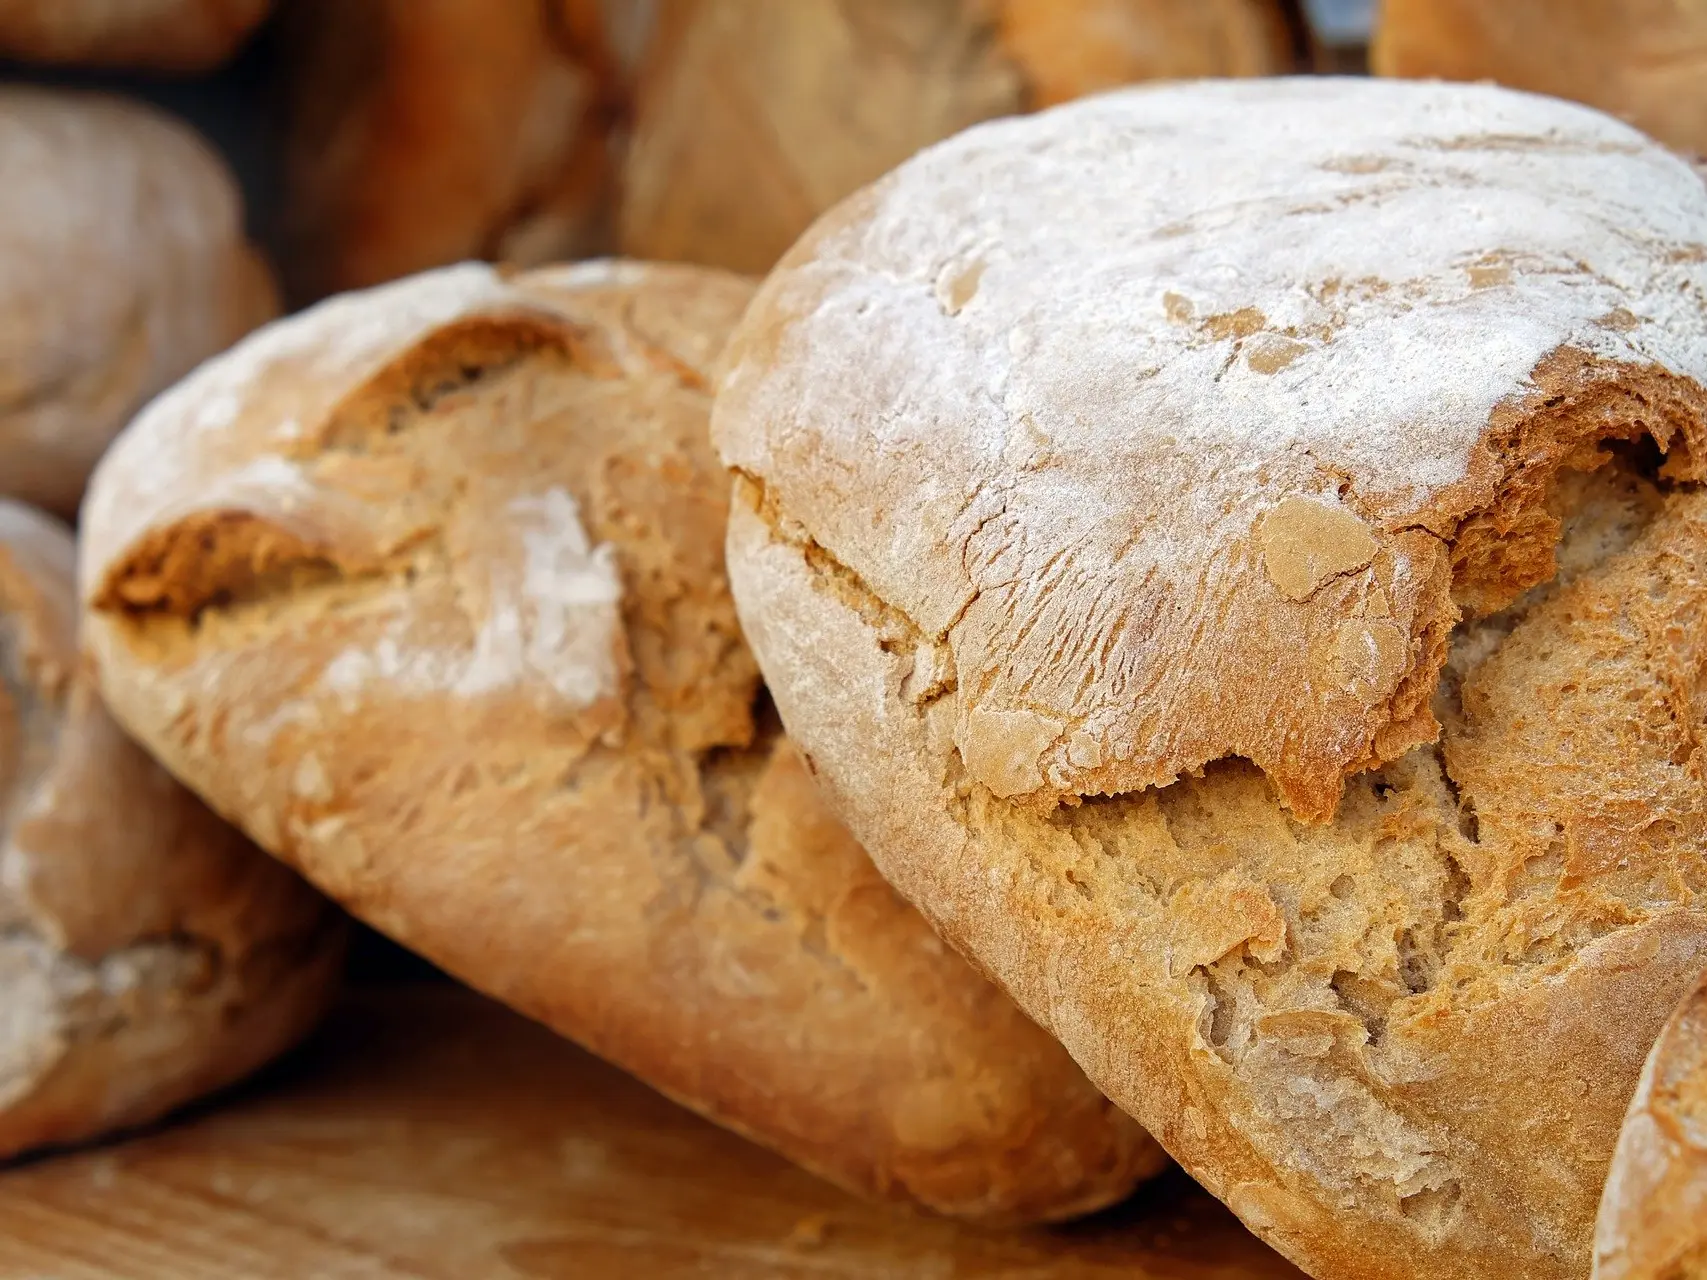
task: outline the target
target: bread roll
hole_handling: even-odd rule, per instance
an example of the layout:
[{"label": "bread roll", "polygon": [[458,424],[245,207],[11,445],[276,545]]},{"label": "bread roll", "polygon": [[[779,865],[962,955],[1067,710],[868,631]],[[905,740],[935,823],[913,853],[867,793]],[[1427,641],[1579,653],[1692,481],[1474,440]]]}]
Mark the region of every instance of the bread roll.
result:
[{"label": "bread roll", "polygon": [[41,62],[195,73],[211,69],[227,59],[269,12],[271,0],[0,0],[0,56]]},{"label": "bread roll", "polygon": [[46,1145],[74,1142],[143,1122],[243,1076],[293,1043],[313,1024],[332,991],[342,962],[340,916],[318,895],[227,827],[123,736],[106,713],[77,657],[73,542],[66,528],[24,506],[0,500],[0,1159]]},{"label": "bread roll", "polygon": [[984,119],[1042,106],[1141,79],[1272,73],[1292,65],[1291,35],[1275,0],[791,0],[661,0],[659,27],[640,80],[632,145],[625,161],[620,240],[627,253],[763,273],[820,212],[920,149]]},{"label": "bread roll", "polygon": [[0,331],[0,495],[10,496],[66,515],[74,511],[89,471],[115,433],[151,396],[277,310],[269,272],[243,236],[238,193],[223,164],[190,131],[153,111],[114,99],[24,88],[0,88],[0,164],[8,176],[0,191],[0,287],[8,303]]},{"label": "bread roll", "polygon": [[1259,1233],[1317,1277],[1583,1277],[1597,1201],[1644,1054],[1707,957],[1707,800],[1696,741],[1707,704],[1707,251],[1707,191],[1683,162],[1619,123],[1577,106],[1486,87],[1322,79],[1207,83],[1127,92],[973,130],[923,155],[830,213],[765,282],[730,344],[713,434],[740,479],[730,527],[730,570],[743,624],[788,730],[885,876],[1067,1046],[1087,1074]]},{"label": "bread roll", "polygon": [[1707,1275],[1707,979],[1706,975],[1672,1015],[1650,1053],[1625,1119],[1597,1221],[1594,1280],[1700,1280]]},{"label": "bread roll", "polygon": [[1159,1164],[1155,1145],[1089,1085],[1064,1052],[930,932],[819,805],[811,782],[761,706],[757,672],[739,633],[721,559],[728,489],[707,441],[708,369],[752,287],[722,273],[599,263],[505,278],[471,264],[330,302],[272,327],[200,371],[142,415],[104,461],[85,511],[89,624],[105,687],[120,716],[190,784],[351,910],[452,973],[590,1047],[688,1105],[855,1190],[979,1219],[1053,1219],[1109,1203]]},{"label": "bread roll", "polygon": [[285,138],[287,270],[291,293],[303,301],[388,280],[477,255],[529,263],[584,255],[604,243],[612,170],[608,147],[612,115],[609,41],[624,31],[607,32],[590,0],[300,0],[287,17],[285,48],[289,105]]},{"label": "bread roll", "polygon": [[1371,69],[1384,76],[1462,80],[1490,79],[1509,86],[1576,100],[1615,114],[1674,147],[1707,152],[1707,5],[1698,0],[1471,0],[1382,0],[1371,50]]}]

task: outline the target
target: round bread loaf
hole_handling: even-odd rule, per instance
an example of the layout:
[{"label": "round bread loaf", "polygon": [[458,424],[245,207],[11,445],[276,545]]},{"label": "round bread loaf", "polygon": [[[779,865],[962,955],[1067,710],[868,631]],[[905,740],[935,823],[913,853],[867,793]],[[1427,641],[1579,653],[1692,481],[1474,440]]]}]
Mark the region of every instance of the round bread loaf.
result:
[{"label": "round bread loaf", "polygon": [[113,436],[150,397],[277,311],[270,274],[243,237],[238,191],[220,160],[186,128],[148,109],[114,99],[25,88],[0,88],[0,164],[9,178],[0,189],[0,288],[8,302],[0,333],[0,493],[67,515],[74,512],[90,470]]},{"label": "round bread loaf", "polygon": [[119,68],[190,72],[206,71],[226,60],[269,12],[272,0],[0,0],[0,56],[36,61]]},{"label": "round bread loaf", "polygon": [[1707,152],[1707,5],[1698,0],[1467,0],[1382,0],[1370,50],[1371,67],[1382,76],[1494,81],[1513,87],[1577,100],[1615,114],[1676,148]]},{"label": "round bread loaf", "polygon": [[1063,1050],[934,936],[819,804],[814,787],[762,705],[758,672],[740,636],[721,558],[729,494],[708,440],[708,368],[752,291],[746,280],[698,270],[599,263],[505,278],[472,264],[329,302],[260,333],[156,401],[104,459],[85,510],[88,622],[105,689],[120,718],[208,800],[360,916],[465,980],[592,1048],[693,1108],[856,1190],[980,1219],[1049,1219],[1105,1205],[1159,1166],[1155,1144],[1090,1086]]},{"label": "round bread loaf", "polygon": [[0,500],[0,1158],[153,1120],[173,1107],[236,1080],[292,1044],[313,1024],[335,987],[342,956],[340,914],[292,874],[227,827],[126,738],[107,715],[77,655],[73,541],[66,528],[27,507]]},{"label": "round bread loaf", "polygon": [[743,271],[766,271],[819,213],[921,148],[972,124],[1143,79],[1269,74],[1292,66],[1292,37],[1278,0],[791,0],[661,0],[658,27],[640,77],[632,142],[625,162],[620,234],[624,251],[637,257],[692,261]]},{"label": "round bread loaf", "polygon": [[1707,190],[1682,161],[1615,121],[1577,106],[1489,88],[1324,78],[1132,90],[973,130],[924,154],[826,216],[762,286],[730,345],[713,434],[737,477],[728,560],[741,618],[787,728],[886,877],[1066,1045],[1090,1076],[1262,1235],[1318,1277],[1580,1277],[1623,1110],[1658,1029],[1707,959],[1707,799],[1700,746],[1707,701]]},{"label": "round bread loaf", "polygon": [[1600,1208],[1595,1241],[1594,1280],[1707,1280],[1707,980],[1706,976],[1671,1017],[1651,1051],[1627,1113]]},{"label": "round bread loaf", "polygon": [[287,283],[293,296],[309,301],[337,291],[369,286],[478,255],[526,264],[586,255],[606,240],[613,169],[609,148],[617,88],[614,66],[649,6],[614,0],[422,0],[302,0],[287,13],[284,61],[288,69],[289,110],[285,142]]}]

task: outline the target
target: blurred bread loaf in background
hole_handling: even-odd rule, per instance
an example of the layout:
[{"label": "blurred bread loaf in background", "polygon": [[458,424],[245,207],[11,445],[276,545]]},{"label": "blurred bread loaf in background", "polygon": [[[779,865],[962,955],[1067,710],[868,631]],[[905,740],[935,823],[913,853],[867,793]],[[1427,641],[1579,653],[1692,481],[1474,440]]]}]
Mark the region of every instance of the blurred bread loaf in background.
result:
[{"label": "blurred bread loaf in background", "polygon": [[1707,154],[1707,2],[1694,0],[1381,0],[1370,54],[1371,70],[1382,76],[1460,80],[1492,80],[1506,86],[1576,100],[1618,116],[1675,149]]},{"label": "blurred bread loaf in background", "polygon": [[224,163],[185,126],[157,111],[117,98],[9,85],[0,92],[0,293],[6,300],[0,334],[0,493],[65,515],[74,511],[89,471],[115,434],[144,402],[277,311],[270,271],[245,238],[239,196]]},{"label": "blurred bread loaf in background", "polygon": [[74,1142],[141,1123],[253,1071],[310,1029],[334,990],[342,964],[342,913],[208,810],[122,733],[107,714],[78,655],[73,543],[69,531],[46,515],[0,498],[0,994],[0,1160],[44,1145]]},{"label": "blurred bread loaf in background", "polygon": [[[272,0],[0,0],[0,56],[54,64],[190,73],[210,70],[225,61],[269,13]],[[367,0],[352,0],[351,7],[359,7]]]},{"label": "blurred bread loaf in background", "polygon": [[621,247],[631,257],[698,262],[746,272],[765,272],[820,213],[922,148],[989,118],[1041,108],[1138,80],[1203,76],[1257,76],[1292,69],[1293,34],[1278,0],[660,0],[658,27],[642,68],[622,187]]},{"label": "blurred bread loaf in background", "polygon": [[1295,34],[1281,0],[372,0],[298,0],[284,12],[283,58],[287,91],[285,264],[292,297],[304,301],[474,256],[529,265],[588,255],[618,242],[628,255],[763,272],[820,212],[917,150],[984,119],[1033,109],[1138,79],[1209,75],[1257,75],[1292,69]]},{"label": "blurred bread loaf in background", "polygon": [[281,55],[286,95],[284,261],[290,294],[306,301],[471,257],[533,263],[586,256],[607,244],[614,175],[613,148],[621,94],[620,59],[632,52],[649,5],[623,0],[458,0],[298,0],[282,14]]},{"label": "blurred bread loaf in background", "polygon": [[1156,1144],[1091,1086],[1064,1050],[949,948],[894,893],[820,801],[808,772],[777,728],[736,620],[722,558],[729,484],[708,443],[711,367],[753,288],[746,279],[699,268],[599,262],[511,276],[472,263],[332,300],[257,333],[153,403],[104,459],[85,510],[84,580],[92,649],[117,715],[183,780],[356,914],[469,983],[600,1053],[685,1104],[862,1193],[992,1222],[1059,1218],[1109,1204],[1164,1163]]}]

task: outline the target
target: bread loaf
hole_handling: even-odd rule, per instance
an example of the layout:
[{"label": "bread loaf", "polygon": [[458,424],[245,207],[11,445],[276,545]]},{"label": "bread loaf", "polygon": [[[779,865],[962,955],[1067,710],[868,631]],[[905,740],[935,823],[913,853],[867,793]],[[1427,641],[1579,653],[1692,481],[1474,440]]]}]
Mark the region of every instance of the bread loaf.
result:
[{"label": "bread loaf", "polygon": [[1671,1016],[1649,1055],[1623,1125],[1597,1222],[1594,1280],[1701,1280],[1707,1276],[1707,980],[1706,976]]},{"label": "bread loaf", "polygon": [[203,72],[226,60],[269,12],[271,0],[0,0],[0,56],[51,63],[178,72]]},{"label": "bread loaf", "polygon": [[1158,1165],[1155,1145],[1089,1085],[1064,1052],[932,934],[832,819],[763,704],[756,670],[737,627],[721,558],[728,489],[707,440],[708,370],[752,286],[717,272],[598,263],[506,278],[471,264],[331,301],[262,332],[195,374],[140,416],[104,461],[85,509],[84,579],[103,684],[120,717],[184,780],[362,918],[479,988],[576,1039],[691,1107],[860,1192],[992,1220],[1057,1218],[1111,1202]]},{"label": "bread loaf", "polygon": [[123,736],[107,715],[77,657],[73,543],[67,529],[28,508],[0,499],[0,1159],[46,1145],[74,1142],[140,1123],[243,1076],[296,1041],[313,1023],[333,990],[341,961],[341,917],[321,897],[226,826]]},{"label": "bread loaf", "polygon": [[1047,105],[1140,79],[1269,74],[1292,65],[1291,36],[1275,0],[921,0],[660,0],[658,31],[643,67],[631,147],[625,161],[620,240],[627,253],[762,273],[820,213],[918,150],[981,120]]},{"label": "bread loaf", "polygon": [[787,729],[884,875],[1066,1045],[1090,1077],[1264,1237],[1317,1277],[1578,1277],[1588,1273],[1595,1208],[1644,1054],[1707,958],[1707,797],[1698,742],[1707,707],[1707,189],[1680,159],[1598,112],[1488,87],[1322,78],[1132,90],[973,130],[922,155],[829,213],[766,280],[729,345],[713,435],[738,478],[728,562],[741,618]]},{"label": "bread loaf", "polygon": [[0,332],[0,493],[67,515],[74,511],[89,471],[114,434],[151,396],[276,311],[270,273],[244,238],[238,194],[223,164],[190,131],[150,110],[113,99],[16,87],[0,89],[0,162],[9,178],[0,188],[0,283],[8,304]]},{"label": "bread loaf", "polygon": [[[287,14],[285,49],[289,103],[285,145],[288,284],[293,296],[306,301],[479,255],[532,264],[590,253],[604,242],[609,214],[614,41],[636,35],[621,25],[607,28],[591,0],[302,0]],[[610,3],[632,25],[645,6]]]},{"label": "bread loaf", "polygon": [[1617,115],[1673,147],[1707,152],[1707,5],[1698,0],[1501,0],[1496,5],[1477,0],[1382,0],[1371,49],[1371,69],[1384,76],[1462,80],[1490,79],[1509,86],[1584,102]]}]

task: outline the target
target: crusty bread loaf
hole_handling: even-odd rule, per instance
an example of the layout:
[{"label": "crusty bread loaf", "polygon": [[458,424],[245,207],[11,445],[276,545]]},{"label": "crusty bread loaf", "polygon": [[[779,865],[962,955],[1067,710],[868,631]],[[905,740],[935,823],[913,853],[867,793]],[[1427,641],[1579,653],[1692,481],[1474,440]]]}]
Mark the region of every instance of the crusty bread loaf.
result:
[{"label": "crusty bread loaf", "polygon": [[921,156],[828,215],[766,280],[731,343],[713,433],[738,480],[729,562],[741,618],[789,732],[887,878],[1063,1041],[1091,1077],[1257,1231],[1318,1277],[1578,1277],[1588,1272],[1595,1207],[1644,1054],[1707,956],[1707,801],[1697,740],[1707,711],[1707,577],[1707,190],[1679,159],[1597,112],[1492,88],[1324,78],[1133,90],[974,130]]},{"label": "crusty bread loaf", "polygon": [[[287,279],[292,296],[306,301],[479,255],[532,264],[591,252],[605,241],[611,193],[612,60],[636,35],[620,25],[607,31],[594,0],[301,0],[286,14],[285,53],[289,107],[285,139]],[[605,0],[619,15],[646,7]]]},{"label": "crusty bread loaf", "polygon": [[1371,69],[1384,76],[1462,80],[1490,79],[1509,86],[1581,101],[1624,118],[1670,146],[1707,152],[1707,5],[1698,0],[1389,0],[1382,0],[1371,49]]},{"label": "crusty bread loaf", "polygon": [[203,71],[218,65],[231,55],[271,9],[271,0],[0,0],[0,56],[52,63],[183,72]]},{"label": "crusty bread loaf", "polygon": [[226,826],[119,732],[102,706],[77,657],[73,543],[67,529],[28,508],[0,499],[0,1159],[48,1144],[68,1143],[141,1122],[238,1078],[289,1046],[312,1025],[335,985],[341,958],[341,917],[325,900]]},{"label": "crusty bread loaf", "polygon": [[1707,979],[1706,975],[1672,1015],[1650,1053],[1626,1116],[1601,1204],[1596,1230],[1594,1280],[1704,1280],[1707,1276]]},{"label": "crusty bread loaf", "polygon": [[66,514],[74,511],[89,471],[114,434],[151,396],[276,311],[269,271],[244,240],[238,194],[221,161],[185,128],[145,108],[112,99],[24,88],[0,88],[0,163],[8,177],[0,187],[0,288],[8,302],[0,333],[0,493]]},{"label": "crusty bread loaf", "polygon": [[620,241],[632,256],[698,262],[735,270],[765,272],[819,213],[921,148],[982,120],[1050,104],[1140,79],[1273,73],[1292,65],[1291,36],[1276,0],[790,0],[660,0],[659,28],[641,74],[632,142],[625,162]]},{"label": "crusty bread loaf", "polygon": [[708,369],[752,287],[722,273],[598,263],[507,278],[472,264],[329,302],[258,334],[154,403],[105,458],[85,509],[85,581],[103,684],[120,717],[199,793],[362,917],[467,981],[589,1046],[696,1109],[857,1190],[981,1219],[1053,1219],[1109,1202],[1158,1165],[1155,1145],[1090,1086],[1063,1051],[935,937],[820,806],[808,777],[760,708],[757,670],[739,634],[721,560],[728,488],[707,441]]}]

